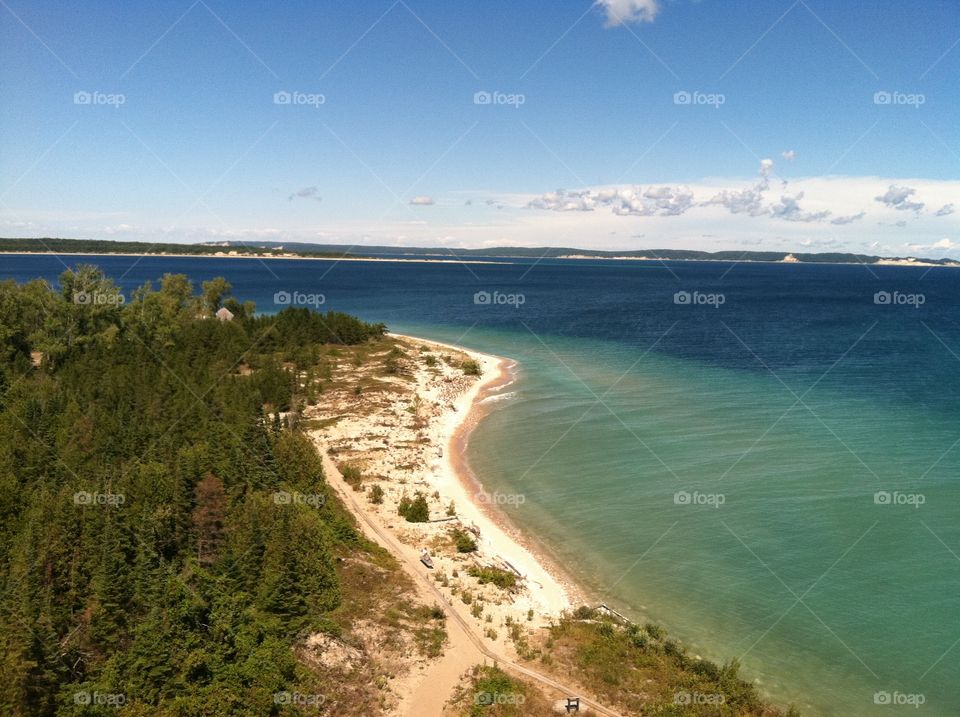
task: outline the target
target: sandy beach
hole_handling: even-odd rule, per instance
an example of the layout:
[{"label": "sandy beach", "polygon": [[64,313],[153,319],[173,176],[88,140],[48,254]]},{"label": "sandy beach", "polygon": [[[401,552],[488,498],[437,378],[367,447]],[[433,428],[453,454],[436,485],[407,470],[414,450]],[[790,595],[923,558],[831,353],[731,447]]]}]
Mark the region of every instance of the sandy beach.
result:
[{"label": "sandy beach", "polygon": [[[387,342],[359,361],[338,355],[322,400],[305,412],[303,420],[324,461],[328,481],[368,538],[388,549],[412,579],[424,604],[439,603],[447,614],[447,645],[440,660],[412,660],[405,673],[397,675],[391,687],[397,701],[391,715],[446,715],[446,704],[470,667],[491,660],[539,680],[557,698],[573,692],[522,666],[526,642],[582,600],[579,590],[549,559],[535,551],[470,474],[464,453],[471,431],[484,416],[483,399],[503,391],[514,379],[516,364],[508,359],[416,337],[390,334]],[[428,499],[429,521],[408,523],[398,512],[401,501],[419,494]],[[483,571],[492,569],[516,582],[506,587],[481,579]],[[471,536],[476,550],[459,552],[453,536]],[[429,552],[432,568],[420,562],[424,548]],[[382,371],[392,357],[395,373]],[[474,361],[480,375],[464,368]]]},{"label": "sandy beach", "polygon": [[[470,432],[482,416],[478,401],[503,389],[512,381],[512,362],[504,358],[409,336],[390,334],[407,355],[434,355],[436,362],[411,361],[405,365],[406,377],[379,377],[392,391],[369,399],[348,391],[325,395],[328,402],[332,399],[335,416],[327,408],[321,418],[328,424],[310,432],[316,443],[341,468],[346,465],[359,467],[367,492],[378,486],[383,492],[383,503],[377,504],[365,499],[356,500],[357,508],[392,534],[401,543],[430,552],[434,562],[433,571],[452,598],[468,591],[482,601],[493,625],[512,620],[540,623],[571,607],[576,590],[545,557],[536,554],[494,504],[484,488],[475,484],[467,469],[464,451]],[[518,589],[508,592],[480,583],[465,572],[472,565],[494,566],[517,574]],[[430,497],[430,522],[408,523],[396,513],[401,500],[418,492]],[[474,536],[478,550],[463,555],[445,547],[451,529],[465,530]],[[478,363],[480,376],[465,375],[459,366],[464,358]]]}]

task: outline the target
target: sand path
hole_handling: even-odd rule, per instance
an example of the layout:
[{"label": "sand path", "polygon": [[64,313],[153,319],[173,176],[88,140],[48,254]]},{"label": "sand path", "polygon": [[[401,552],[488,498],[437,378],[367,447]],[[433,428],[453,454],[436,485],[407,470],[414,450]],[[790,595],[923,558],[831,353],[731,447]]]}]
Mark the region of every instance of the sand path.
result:
[{"label": "sand path", "polygon": [[[391,552],[416,585],[418,594],[429,603],[435,602],[441,606],[448,619],[446,625],[448,640],[443,656],[422,673],[417,684],[407,694],[401,694],[402,704],[399,714],[405,717],[441,717],[445,703],[449,700],[462,675],[468,668],[485,661],[496,662],[501,668],[537,681],[554,692],[556,698],[577,695],[577,690],[562,684],[545,675],[515,663],[505,656],[490,649],[465,619],[434,584],[423,566],[415,549],[398,543],[380,523],[357,504],[354,491],[343,479],[333,460],[322,450],[322,459],[327,481],[358,520],[362,531],[369,538]],[[619,713],[581,696],[581,704],[599,714],[611,717],[620,717]]]}]

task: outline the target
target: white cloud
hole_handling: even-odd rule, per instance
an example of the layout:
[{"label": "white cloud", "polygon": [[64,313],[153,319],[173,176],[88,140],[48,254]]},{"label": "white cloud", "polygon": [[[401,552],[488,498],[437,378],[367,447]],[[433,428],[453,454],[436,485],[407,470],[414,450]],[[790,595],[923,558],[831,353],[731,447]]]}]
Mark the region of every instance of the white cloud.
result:
[{"label": "white cloud", "polygon": [[613,213],[620,216],[679,216],[694,206],[694,195],[688,188],[665,186],[649,187],[645,192],[639,184],[634,186],[610,187],[593,190],[570,191],[561,189],[539,196],[528,202],[527,207],[562,212],[578,211],[589,212],[599,208],[610,208]]},{"label": "white cloud", "polygon": [[937,216],[949,216],[955,212],[954,205],[953,203],[948,203],[939,209],[935,214]]},{"label": "white cloud", "polygon": [[319,188],[316,186],[308,186],[289,194],[288,201],[292,201],[295,199],[312,199],[318,202],[322,201],[322,198],[319,194]]},{"label": "white cloud", "polygon": [[799,205],[799,200],[803,198],[805,192],[800,192],[795,195],[786,194],[782,196],[780,202],[771,206],[769,212],[772,217],[789,221],[806,222],[804,223],[824,221],[832,213],[828,210],[824,210],[816,212],[804,211]]},{"label": "white cloud", "polygon": [[793,161],[796,157],[796,151],[792,150],[786,150],[781,153],[782,158],[788,161]]},{"label": "white cloud", "polygon": [[948,238],[944,238],[931,245],[931,248],[936,249],[940,249],[949,250],[954,248],[958,246],[958,245]]},{"label": "white cloud", "polygon": [[588,190],[581,192],[569,192],[563,189],[559,189],[554,192],[547,193],[529,202],[527,206],[554,211],[593,211],[595,204],[595,199]]},{"label": "white cloud", "polygon": [[653,22],[660,9],[658,0],[596,0],[595,5],[603,8],[605,15],[605,27],[615,27],[628,23],[647,22]]},{"label": "white cloud", "polygon": [[852,223],[861,219],[865,216],[865,211],[861,211],[855,215],[839,216],[832,219],[830,223],[834,225],[843,225]]},{"label": "white cloud", "polygon": [[907,211],[909,210],[918,211],[922,210],[925,206],[923,202],[914,202],[908,201],[910,197],[916,193],[916,189],[906,186],[890,185],[886,192],[882,195],[876,196],[875,200],[895,210]]},{"label": "white cloud", "polygon": [[431,196],[420,195],[422,196],[417,196],[411,199],[409,203],[412,205],[421,206],[428,206],[436,204],[434,200]]},{"label": "white cloud", "polygon": [[766,180],[752,187],[741,190],[734,190],[724,189],[708,200],[706,204],[716,204],[724,206],[733,214],[748,214],[752,216],[759,216],[767,213],[762,206],[763,193],[767,188]]}]

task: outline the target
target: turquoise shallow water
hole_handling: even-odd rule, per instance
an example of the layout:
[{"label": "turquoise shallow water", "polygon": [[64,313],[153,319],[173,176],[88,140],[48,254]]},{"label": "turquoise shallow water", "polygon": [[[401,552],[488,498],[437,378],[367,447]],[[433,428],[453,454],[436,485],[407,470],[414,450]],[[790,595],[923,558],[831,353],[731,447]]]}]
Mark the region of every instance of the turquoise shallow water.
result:
[{"label": "turquoise shallow water", "polygon": [[[956,585],[960,564],[948,546],[956,544],[956,459],[919,483],[914,480],[956,437],[956,425],[939,424],[921,412],[895,414],[868,399],[817,388],[804,398],[805,409],[776,379],[651,355],[630,369],[637,357],[617,346],[546,337],[548,347],[520,354],[520,379],[473,434],[469,449],[470,464],[492,489],[523,493],[528,500],[510,516],[542,537],[555,555],[601,596],[637,618],[662,621],[696,652],[721,660],[737,657],[767,692],[812,714],[861,715],[917,711],[875,705],[875,692],[923,694],[930,714],[956,714],[956,660],[941,655],[957,637]],[[919,508],[875,503],[876,491],[922,492],[926,503]],[[702,495],[703,505],[677,504],[676,494]],[[484,346],[501,343],[485,337]],[[509,353],[512,341],[500,339]]]},{"label": "turquoise shallow water", "polygon": [[[814,715],[960,715],[960,280],[954,270],[817,266],[555,262],[464,266],[276,261],[269,272],[251,260],[97,258],[128,289],[167,271],[184,271],[197,280],[226,274],[238,294],[270,312],[274,291],[323,291],[329,307],[387,322],[393,330],[462,344],[519,360],[519,377],[471,436],[468,451],[471,467],[489,490],[524,494],[527,501],[507,512],[598,596],[638,618],[660,621],[694,652],[722,661],[737,657],[768,694]],[[53,257],[3,257],[1,276],[55,278],[63,267]],[[720,308],[674,303],[677,290],[724,294]],[[476,291],[523,293],[522,306],[475,304]],[[878,291],[925,295],[921,309],[875,302]],[[922,707],[881,704],[888,696],[891,702],[923,699]]]}]

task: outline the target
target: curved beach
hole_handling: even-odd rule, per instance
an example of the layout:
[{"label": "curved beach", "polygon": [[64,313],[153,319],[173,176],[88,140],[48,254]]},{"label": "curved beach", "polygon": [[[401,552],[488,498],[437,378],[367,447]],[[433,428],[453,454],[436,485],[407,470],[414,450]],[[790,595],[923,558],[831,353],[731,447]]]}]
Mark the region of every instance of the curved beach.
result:
[{"label": "curved beach", "polygon": [[532,598],[544,615],[555,615],[583,601],[584,593],[557,564],[531,544],[531,540],[520,530],[498,506],[498,498],[509,501],[517,496],[490,493],[470,468],[467,452],[470,434],[489,411],[482,401],[497,395],[516,380],[517,362],[510,359],[469,349],[463,347],[401,334],[390,334],[420,344],[461,352],[469,356],[481,366],[481,377],[455,401],[454,410],[447,412],[442,422],[440,436],[446,447],[436,465],[436,488],[443,494],[449,494],[458,506],[458,516],[480,528],[480,550],[509,563],[526,579]]}]

